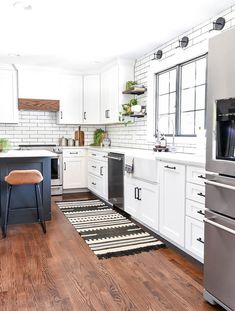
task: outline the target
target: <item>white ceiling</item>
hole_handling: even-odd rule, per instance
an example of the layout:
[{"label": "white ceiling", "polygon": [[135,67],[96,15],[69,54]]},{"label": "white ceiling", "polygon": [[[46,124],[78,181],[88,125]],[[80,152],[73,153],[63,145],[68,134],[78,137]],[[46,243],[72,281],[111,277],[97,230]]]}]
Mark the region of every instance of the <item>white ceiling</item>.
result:
[{"label": "white ceiling", "polygon": [[[32,11],[13,7],[13,3],[18,0],[0,0],[0,62],[42,65],[49,67],[59,67],[71,70],[81,71],[94,70],[106,62],[118,57],[136,58],[167,41],[214,16],[235,3],[235,0],[133,0],[24,0],[32,4]],[[20,54],[20,57],[9,56],[9,54]]]}]

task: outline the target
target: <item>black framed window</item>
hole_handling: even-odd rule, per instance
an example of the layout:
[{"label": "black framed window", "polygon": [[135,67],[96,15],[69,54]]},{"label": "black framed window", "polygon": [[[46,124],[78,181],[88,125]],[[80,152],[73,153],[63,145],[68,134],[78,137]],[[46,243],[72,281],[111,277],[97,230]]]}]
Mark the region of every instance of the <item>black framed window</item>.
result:
[{"label": "black framed window", "polygon": [[195,136],[199,128],[205,128],[206,84],[207,57],[204,55],[185,63],[180,64],[166,71],[157,74],[157,78],[156,119],[156,130],[158,130],[166,135],[172,135],[175,128],[175,136]]}]

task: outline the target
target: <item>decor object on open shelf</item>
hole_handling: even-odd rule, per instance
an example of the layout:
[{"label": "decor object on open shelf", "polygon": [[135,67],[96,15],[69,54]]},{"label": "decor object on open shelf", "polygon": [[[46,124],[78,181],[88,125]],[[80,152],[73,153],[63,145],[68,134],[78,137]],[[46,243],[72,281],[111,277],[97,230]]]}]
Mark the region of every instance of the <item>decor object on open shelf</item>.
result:
[{"label": "decor object on open shelf", "polygon": [[141,85],[135,84],[121,93],[125,94],[138,95],[144,94],[147,89],[146,89],[144,85]]},{"label": "decor object on open shelf", "polygon": [[0,138],[0,152],[2,152],[8,150],[10,148],[10,144],[8,140],[3,138]]},{"label": "decor object on open shelf", "polygon": [[126,91],[132,90],[133,89],[136,84],[137,86],[137,82],[135,81],[127,81],[126,84]]},{"label": "decor object on open shelf", "polygon": [[90,145],[93,146],[99,146],[101,145],[103,140],[105,137],[106,132],[103,129],[99,128],[100,129],[96,129],[94,133],[94,138],[93,136],[94,142]]}]

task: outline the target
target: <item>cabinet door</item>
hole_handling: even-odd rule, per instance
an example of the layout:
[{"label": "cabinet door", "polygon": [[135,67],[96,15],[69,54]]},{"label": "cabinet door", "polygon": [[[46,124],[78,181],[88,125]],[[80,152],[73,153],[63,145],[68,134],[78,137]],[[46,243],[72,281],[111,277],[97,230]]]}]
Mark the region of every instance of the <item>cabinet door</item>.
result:
[{"label": "cabinet door", "polygon": [[87,187],[87,171],[86,158],[84,157],[76,157],[72,158],[64,158],[63,169],[63,188],[66,189],[82,188]]},{"label": "cabinet door", "polygon": [[204,223],[200,221],[194,219],[190,217],[186,217],[186,230],[185,234],[186,238],[185,240],[186,246],[185,244],[186,249],[190,251],[193,254],[199,259],[203,262],[204,252]]},{"label": "cabinet door", "polygon": [[148,226],[156,230],[158,230],[158,223],[159,201],[159,185],[155,184],[146,183],[146,182],[139,181],[138,184],[139,198],[141,206],[141,221]]},{"label": "cabinet door", "polygon": [[91,75],[87,76],[84,76],[84,105],[83,109],[84,109],[83,115],[84,123],[89,124],[96,124],[100,122],[100,76],[98,75]]},{"label": "cabinet door", "polygon": [[125,176],[124,179],[124,210],[129,214],[137,219],[141,220],[141,214],[140,205],[140,201],[137,199],[138,195],[138,187],[137,183],[135,179],[129,176]]},{"label": "cabinet door", "polygon": [[118,65],[115,65],[102,73],[101,76],[101,123],[113,123],[118,122],[119,114],[119,82],[118,69]]},{"label": "cabinet door", "polygon": [[185,211],[185,166],[183,165],[161,162],[159,166],[160,182],[160,227],[159,229],[162,234],[174,242],[184,247],[184,233]]},{"label": "cabinet door", "polygon": [[18,72],[19,98],[40,99],[48,99],[55,100],[59,99],[59,95],[58,74],[54,72],[50,71],[43,70],[36,68],[32,68],[28,69],[19,67]]},{"label": "cabinet door", "polygon": [[1,70],[0,71],[0,123],[17,123],[18,121],[17,96],[17,75],[16,71],[12,70],[3,69]]},{"label": "cabinet door", "polygon": [[81,76],[65,75],[61,75],[59,79],[60,105],[59,117],[58,119],[60,124],[82,124],[82,109],[83,85]]}]

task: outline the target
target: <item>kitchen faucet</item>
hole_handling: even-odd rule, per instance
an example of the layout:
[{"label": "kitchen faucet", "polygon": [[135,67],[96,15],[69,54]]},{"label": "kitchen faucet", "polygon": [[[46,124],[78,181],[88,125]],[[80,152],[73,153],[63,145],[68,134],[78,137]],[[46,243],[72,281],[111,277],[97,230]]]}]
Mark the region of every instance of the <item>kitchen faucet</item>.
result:
[{"label": "kitchen faucet", "polygon": [[[175,125],[172,119],[170,119],[170,120],[172,127],[172,144],[170,150],[170,151],[174,153],[176,152],[175,139]],[[159,124],[160,120],[164,117],[166,117],[166,115],[163,115],[158,118],[156,133],[155,137],[156,137],[158,141],[160,141],[160,137],[162,133],[160,132],[159,128]]]}]

